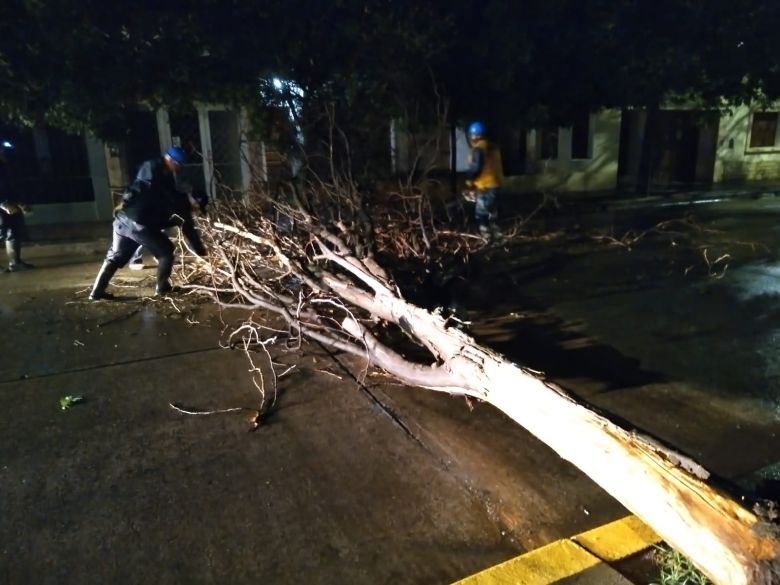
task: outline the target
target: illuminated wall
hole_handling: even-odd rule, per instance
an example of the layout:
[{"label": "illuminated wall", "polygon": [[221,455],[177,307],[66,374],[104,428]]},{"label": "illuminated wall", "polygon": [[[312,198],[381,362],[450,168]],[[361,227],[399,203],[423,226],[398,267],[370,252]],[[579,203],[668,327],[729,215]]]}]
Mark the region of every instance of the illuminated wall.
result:
[{"label": "illuminated wall", "polygon": [[778,119],[780,108],[768,111],[757,112],[746,106],[741,106],[722,116],[720,121],[715,166],[713,179],[715,183],[771,182],[780,180],[780,125]]}]

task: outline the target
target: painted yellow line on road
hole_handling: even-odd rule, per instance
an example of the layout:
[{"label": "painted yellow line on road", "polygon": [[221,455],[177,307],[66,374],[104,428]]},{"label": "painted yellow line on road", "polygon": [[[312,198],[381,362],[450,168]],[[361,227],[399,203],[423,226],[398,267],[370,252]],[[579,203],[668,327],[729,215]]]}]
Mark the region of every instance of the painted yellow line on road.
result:
[{"label": "painted yellow line on road", "polygon": [[649,527],[635,516],[629,516],[570,538],[590,552],[604,561],[611,562],[619,560],[640,552],[653,545],[661,542],[661,538]]},{"label": "painted yellow line on road", "polygon": [[490,568],[458,582],[454,585],[503,585],[507,584],[526,585],[545,585],[556,582],[586,570],[600,563],[599,559],[586,551],[578,545],[569,540],[560,540]]},{"label": "painted yellow line on road", "polygon": [[[452,585],[550,585],[579,574],[585,574],[595,567],[630,556],[648,548],[662,539],[633,515],[566,539],[563,539],[529,552],[459,581]],[[590,582],[587,578],[576,581],[580,583]],[[602,579],[597,580],[602,583],[607,582]]]}]

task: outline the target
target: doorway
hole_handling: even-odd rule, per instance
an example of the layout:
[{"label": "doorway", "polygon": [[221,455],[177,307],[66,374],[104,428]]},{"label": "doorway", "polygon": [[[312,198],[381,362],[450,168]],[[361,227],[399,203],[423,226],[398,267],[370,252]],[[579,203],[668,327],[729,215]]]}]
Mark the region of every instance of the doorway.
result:
[{"label": "doorway", "polygon": [[187,154],[188,161],[179,172],[179,183],[192,186],[193,191],[207,194],[211,199],[220,198],[241,198],[248,182],[248,165],[244,156],[246,145],[243,139],[242,124],[240,112],[213,106],[199,106],[188,110],[168,112],[162,109],[158,114],[158,127],[162,149],[172,145],[182,147]]}]

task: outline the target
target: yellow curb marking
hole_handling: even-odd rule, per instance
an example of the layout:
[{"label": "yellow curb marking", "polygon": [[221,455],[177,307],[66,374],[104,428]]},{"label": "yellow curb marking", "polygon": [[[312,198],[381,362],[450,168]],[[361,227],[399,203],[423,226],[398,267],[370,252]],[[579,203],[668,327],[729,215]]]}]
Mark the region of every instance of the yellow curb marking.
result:
[{"label": "yellow curb marking", "polygon": [[637,553],[655,544],[661,542],[661,538],[650,528],[635,516],[629,516],[580,534],[570,539],[579,544],[605,562],[613,562]]},{"label": "yellow curb marking", "polygon": [[637,553],[661,541],[658,535],[634,516],[629,516],[566,539],[557,541],[529,552],[459,581],[452,585],[549,585],[582,572],[604,562],[613,562]]},{"label": "yellow curb marking", "polygon": [[574,575],[599,564],[600,560],[569,540],[560,540],[500,564],[458,582],[453,585],[495,585],[512,583],[518,585],[546,585]]}]

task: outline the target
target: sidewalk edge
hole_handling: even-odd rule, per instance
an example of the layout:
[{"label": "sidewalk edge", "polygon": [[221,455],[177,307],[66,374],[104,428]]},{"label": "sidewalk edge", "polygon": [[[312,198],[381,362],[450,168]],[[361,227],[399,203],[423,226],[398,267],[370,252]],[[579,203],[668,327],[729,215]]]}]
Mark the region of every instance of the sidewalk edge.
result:
[{"label": "sidewalk edge", "polygon": [[641,552],[660,542],[661,538],[651,529],[634,516],[629,516],[574,536],[556,541],[458,581],[451,585],[549,585],[585,572],[599,565],[607,565]]}]

